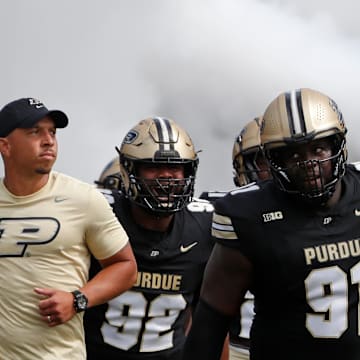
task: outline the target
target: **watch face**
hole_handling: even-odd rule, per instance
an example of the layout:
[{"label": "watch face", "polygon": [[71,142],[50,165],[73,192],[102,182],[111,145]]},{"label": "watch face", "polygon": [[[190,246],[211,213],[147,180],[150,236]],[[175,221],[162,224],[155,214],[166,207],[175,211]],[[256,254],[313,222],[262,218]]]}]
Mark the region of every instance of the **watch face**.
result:
[{"label": "watch face", "polygon": [[84,294],[83,294],[79,291],[74,291],[73,293],[72,291],[74,298],[74,306],[76,311],[79,312],[83,311],[87,309],[88,300]]},{"label": "watch face", "polygon": [[85,310],[87,306],[87,302],[86,298],[83,297],[85,296],[82,296],[77,299],[77,305],[79,310]]}]

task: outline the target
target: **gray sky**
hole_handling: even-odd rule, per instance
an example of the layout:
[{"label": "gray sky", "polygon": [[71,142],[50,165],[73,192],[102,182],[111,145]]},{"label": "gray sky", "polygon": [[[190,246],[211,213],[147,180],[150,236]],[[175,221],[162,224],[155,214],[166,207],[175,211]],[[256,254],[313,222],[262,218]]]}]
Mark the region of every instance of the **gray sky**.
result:
[{"label": "gray sky", "polygon": [[245,123],[263,112],[268,103],[281,92],[292,88],[309,87],[323,92],[334,98],[342,111],[349,130],[348,143],[351,161],[360,160],[360,143],[357,139],[358,127],[358,99],[360,92],[360,23],[357,18],[360,11],[360,2],[356,0],[193,0],[32,0],[2,0],[0,15],[0,105],[21,97],[37,97],[51,109],[58,108],[66,112],[70,118],[70,124],[66,129],[58,131],[59,155],[55,169],[92,183],[99,175],[106,163],[116,155],[114,147],[120,144],[127,131],[140,120],[151,115],[167,116],[174,119],[189,132],[197,149],[201,150],[196,193],[206,190],[226,190],[233,187],[231,157],[234,138]]}]

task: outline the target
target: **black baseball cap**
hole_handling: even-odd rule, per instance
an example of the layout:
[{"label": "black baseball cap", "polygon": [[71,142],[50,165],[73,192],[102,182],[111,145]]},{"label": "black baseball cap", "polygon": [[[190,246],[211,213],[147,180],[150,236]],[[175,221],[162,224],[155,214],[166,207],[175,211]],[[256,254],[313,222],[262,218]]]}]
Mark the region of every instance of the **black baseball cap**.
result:
[{"label": "black baseball cap", "polygon": [[68,118],[66,114],[59,110],[48,110],[46,106],[39,100],[32,98],[23,98],[16,100],[9,103],[2,108],[0,112],[0,137],[7,137],[11,132],[17,128],[32,128],[37,122],[45,117],[50,117],[54,122],[56,128],[65,128],[68,124]]}]

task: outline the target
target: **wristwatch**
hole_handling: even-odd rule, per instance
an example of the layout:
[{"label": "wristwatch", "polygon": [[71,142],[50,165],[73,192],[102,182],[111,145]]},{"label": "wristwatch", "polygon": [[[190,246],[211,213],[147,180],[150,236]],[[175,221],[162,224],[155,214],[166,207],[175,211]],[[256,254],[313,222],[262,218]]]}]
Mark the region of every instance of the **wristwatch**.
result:
[{"label": "wristwatch", "polygon": [[74,307],[77,313],[84,311],[87,309],[88,301],[87,297],[82,293],[78,290],[74,290],[76,291],[72,291],[72,293],[74,297],[74,303],[73,301]]}]

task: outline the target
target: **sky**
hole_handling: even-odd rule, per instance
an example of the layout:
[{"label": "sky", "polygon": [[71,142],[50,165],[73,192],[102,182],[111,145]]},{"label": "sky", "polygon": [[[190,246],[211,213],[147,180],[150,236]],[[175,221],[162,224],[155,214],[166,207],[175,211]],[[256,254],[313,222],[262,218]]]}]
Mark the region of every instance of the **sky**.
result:
[{"label": "sky", "polygon": [[0,15],[0,106],[22,97],[34,97],[43,101],[48,108],[63,110],[70,118],[69,127],[58,131],[59,153],[55,169],[90,183],[97,179],[106,164],[116,155],[115,146],[120,145],[128,130],[142,119],[151,116],[165,116],[173,119],[189,133],[199,153],[200,161],[195,188],[196,195],[206,190],[227,190],[233,187],[232,150],[235,137],[246,123],[263,112],[268,104],[281,92],[297,88],[307,87],[323,92],[334,99],[343,113],[348,130],[349,161],[360,160],[359,122],[357,118],[360,89],[360,2],[356,0],[164,0],[10,0],[2,0]]}]

